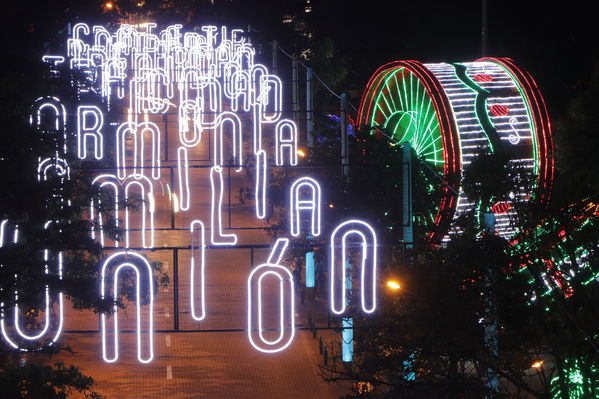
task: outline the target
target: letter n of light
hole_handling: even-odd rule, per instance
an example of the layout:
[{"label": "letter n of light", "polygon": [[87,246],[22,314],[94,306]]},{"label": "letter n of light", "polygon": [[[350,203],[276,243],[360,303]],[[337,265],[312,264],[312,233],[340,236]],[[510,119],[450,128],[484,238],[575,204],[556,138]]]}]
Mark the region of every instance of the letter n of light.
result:
[{"label": "letter n of light", "polygon": [[[330,236],[330,263],[329,267],[330,293],[330,304],[332,312],[339,315],[343,314],[349,301],[346,292],[350,286],[349,281],[351,277],[346,269],[349,262],[347,258],[348,244],[348,237],[355,235],[359,236],[361,251],[360,261],[361,291],[361,302],[362,310],[366,313],[372,313],[376,308],[376,283],[377,261],[377,240],[375,230],[367,223],[360,220],[349,220],[338,225]],[[336,292],[341,289],[341,296]],[[341,242],[337,243],[339,237]]]}]

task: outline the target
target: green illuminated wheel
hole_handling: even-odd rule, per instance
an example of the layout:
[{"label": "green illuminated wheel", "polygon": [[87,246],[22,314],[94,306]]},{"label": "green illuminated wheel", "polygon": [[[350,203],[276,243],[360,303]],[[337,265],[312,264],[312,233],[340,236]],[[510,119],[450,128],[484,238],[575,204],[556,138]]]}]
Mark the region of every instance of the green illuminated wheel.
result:
[{"label": "green illuminated wheel", "polygon": [[449,101],[438,81],[424,65],[416,61],[396,61],[383,66],[373,76],[368,84],[361,102],[358,118],[359,125],[368,126],[371,130],[384,134],[395,144],[410,143],[416,154],[440,172],[447,183],[441,189],[443,193],[437,213],[434,217],[435,227],[429,236],[430,241],[440,241],[447,232],[456,207],[458,186],[461,169],[458,135],[452,116]]},{"label": "green illuminated wheel", "polygon": [[442,141],[440,126],[432,100],[427,94],[423,83],[415,77],[415,75],[406,68],[402,67],[389,72],[381,82],[381,86],[374,98],[374,108],[370,114],[367,123],[371,126],[380,128],[392,138],[397,144],[406,142],[410,142],[416,153],[429,162],[442,165],[444,161]]}]

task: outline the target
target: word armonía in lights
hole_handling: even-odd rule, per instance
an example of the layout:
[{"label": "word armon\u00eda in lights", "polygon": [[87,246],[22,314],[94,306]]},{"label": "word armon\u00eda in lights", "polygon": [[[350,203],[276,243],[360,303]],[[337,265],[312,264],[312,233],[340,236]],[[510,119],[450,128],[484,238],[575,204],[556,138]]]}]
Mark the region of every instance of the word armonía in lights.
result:
[{"label": "word armon\u00eda in lights", "polygon": [[[124,273],[134,278],[136,351],[139,362],[150,363],[154,356],[154,275],[146,251],[161,245],[156,229],[159,206],[168,192],[168,206],[186,215],[190,254],[189,269],[191,322],[202,323],[210,318],[210,299],[205,292],[206,268],[210,267],[209,246],[232,247],[243,243],[243,239],[225,225],[225,172],[240,173],[251,167],[255,197],[255,220],[267,218],[269,197],[268,182],[272,167],[293,167],[298,165],[298,129],[295,122],[283,116],[283,83],[263,65],[255,62],[255,51],[241,30],[210,26],[184,33],[180,24],[158,30],[155,24],[121,25],[112,31],[104,27],[77,23],[68,38],[65,54],[48,54],[41,58],[57,76],[64,67],[78,73],[72,83],[77,92],[78,103],[70,110],[57,97],[41,97],[34,102],[30,122],[42,134],[53,134],[63,143],[54,153],[41,155],[36,166],[40,181],[52,174],[68,180],[70,168],[65,159],[67,153],[75,153],[83,165],[99,170],[92,183],[110,194],[112,215],[124,233],[120,241],[112,240],[104,230],[108,215],[103,214],[100,197],[92,200],[89,214],[94,226],[91,236],[105,248],[107,256],[98,267],[100,297],[114,300],[114,312],[100,316],[102,359],[110,363],[119,361],[119,315],[117,301]],[[281,238],[274,244],[267,260],[250,271],[247,278],[247,328],[249,343],[260,352],[271,353],[286,349],[295,337],[295,287],[298,283],[282,261],[290,239],[298,240],[330,234],[330,290],[330,304],[334,313],[343,314],[351,300],[346,288],[352,286],[352,274],[359,280],[361,302],[358,307],[368,314],[376,308],[377,241],[375,229],[363,220],[347,220],[328,231],[322,224],[324,191],[314,176],[300,176],[288,184],[289,238]],[[55,343],[64,329],[63,294],[46,288],[44,313],[46,318],[41,331],[30,331],[23,326],[16,290],[14,310],[1,304],[1,331],[6,343],[19,351],[35,350]],[[263,289],[268,280],[279,285],[275,300],[279,308],[276,314],[278,337],[266,332],[264,298],[273,294]],[[210,162],[205,177],[210,205],[199,210],[198,185],[191,162],[199,159]],[[19,245],[18,227],[3,219],[0,226],[0,246]],[[62,278],[62,255],[45,252],[46,274],[55,274]],[[348,256],[350,246],[360,252],[359,268],[352,272]],[[135,197],[142,198],[139,209],[131,210],[128,200]],[[176,116],[176,123],[166,123],[169,114]],[[165,177],[165,165],[174,173]],[[142,305],[142,291],[147,303]]]}]

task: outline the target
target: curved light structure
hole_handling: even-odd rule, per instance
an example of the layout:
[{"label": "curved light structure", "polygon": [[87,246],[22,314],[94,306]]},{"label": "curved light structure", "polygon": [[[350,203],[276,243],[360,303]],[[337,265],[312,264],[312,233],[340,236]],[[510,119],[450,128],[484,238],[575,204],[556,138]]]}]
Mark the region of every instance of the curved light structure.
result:
[{"label": "curved light structure", "polygon": [[348,258],[348,248],[351,248],[348,237],[358,237],[360,243],[357,247],[360,251],[360,260],[359,264],[361,293],[361,307],[363,312],[372,313],[376,308],[377,269],[378,265],[377,254],[377,238],[374,229],[366,222],[359,220],[348,220],[337,226],[331,235],[330,242],[329,285],[330,306],[332,312],[338,315],[345,313],[349,300],[346,293],[353,286],[351,264]]},{"label": "curved light structure", "polygon": [[[119,252],[112,255],[105,260],[101,269],[101,281],[100,294],[102,299],[111,298],[114,302],[112,316],[113,321],[112,346],[108,340],[107,318],[105,314],[101,314],[102,344],[102,355],[105,362],[113,363],[118,360],[120,351],[119,344],[118,309],[117,300],[119,293],[119,274],[126,269],[131,269],[135,275],[135,293],[137,356],[139,363],[148,363],[152,361],[154,356],[154,327],[153,314],[154,290],[153,271],[147,259],[138,253],[132,252]],[[142,288],[149,293],[149,307],[147,319],[142,322],[141,302]]]},{"label": "curved light structure", "polygon": [[[248,278],[247,284],[248,290],[248,337],[252,346],[259,351],[266,353],[274,353],[282,351],[292,343],[295,335],[294,318],[295,314],[294,297],[294,282],[290,270],[280,264],[283,255],[287,247],[289,240],[285,238],[277,240],[266,263],[260,265],[253,269]],[[278,282],[278,300],[279,304],[278,319],[278,334],[275,339],[270,339],[265,336],[263,304],[264,295],[263,290],[264,280],[268,278],[275,278]]]},{"label": "curved light structure", "polygon": [[[428,237],[434,242],[449,239],[448,232],[452,221],[474,206],[465,197],[460,187],[461,173],[474,158],[485,151],[505,155],[511,164],[519,166],[536,176],[537,185],[549,192],[554,175],[553,144],[547,111],[537,85],[528,73],[517,67],[512,60],[501,58],[484,58],[474,62],[426,64],[415,61],[397,61],[384,65],[373,75],[364,93],[359,111],[358,122],[386,135],[396,144],[410,142],[418,155],[438,169],[444,178],[443,196],[435,218],[435,228]],[[507,238],[513,234],[513,210],[495,214],[497,234]],[[513,196],[527,198],[532,192],[522,189]]]}]

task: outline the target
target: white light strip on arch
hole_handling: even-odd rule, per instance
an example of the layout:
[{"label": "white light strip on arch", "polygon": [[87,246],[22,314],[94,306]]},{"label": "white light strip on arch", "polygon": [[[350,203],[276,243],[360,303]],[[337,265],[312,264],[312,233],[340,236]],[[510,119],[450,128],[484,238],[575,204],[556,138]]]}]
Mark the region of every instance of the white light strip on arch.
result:
[{"label": "white light strip on arch", "polygon": [[[303,177],[294,181],[290,189],[290,199],[289,216],[292,237],[299,237],[301,230],[301,211],[310,211],[310,234],[313,236],[319,236],[321,232],[321,209],[322,205],[321,198],[321,189],[319,183],[314,179],[310,177]],[[309,199],[301,199],[301,189],[306,189],[310,190]]]},{"label": "white light strip on arch", "polygon": [[[154,333],[153,312],[154,292],[153,271],[147,259],[138,253],[125,251],[116,253],[107,258],[104,262],[101,269],[101,283],[100,294],[102,298],[110,297],[114,300],[112,319],[113,317],[113,355],[109,354],[107,339],[106,315],[102,314],[101,318],[102,340],[102,355],[105,362],[110,363],[116,362],[119,357],[119,350],[118,307],[116,301],[118,297],[118,275],[125,268],[131,268],[135,272],[136,280],[135,290],[136,320],[137,352],[138,361],[142,363],[148,363],[152,361],[154,356],[154,342],[153,337]],[[142,278],[144,282],[144,289],[149,293],[149,307],[147,325],[142,329],[141,298]],[[112,293],[108,292],[107,286],[110,286],[110,278],[114,279]],[[147,349],[143,350],[145,345]]]},{"label": "white light strip on arch", "polygon": [[213,166],[210,171],[211,195],[211,241],[213,245],[236,245],[237,241],[237,235],[233,233],[227,234],[223,233],[222,209],[222,205],[224,194],[224,185],[221,166]]},{"label": "white light strip on arch", "polygon": [[[247,281],[248,293],[248,338],[252,346],[259,351],[266,353],[275,353],[286,349],[293,341],[295,334],[294,317],[295,313],[294,298],[294,282],[291,272],[285,267],[279,264],[290,240],[285,238],[277,240],[267,262],[254,268],[250,274]],[[279,309],[278,314],[280,331],[278,337],[273,340],[269,340],[264,336],[262,303],[263,299],[263,279],[273,276],[279,280]],[[257,309],[254,309],[254,304],[257,304]],[[256,327],[256,318],[258,322]]]},{"label": "white light strip on arch", "polygon": [[[361,290],[361,300],[362,310],[366,313],[372,313],[376,308],[376,284],[377,260],[377,240],[375,230],[367,223],[360,220],[348,220],[335,228],[331,235],[330,242],[330,273],[329,277],[330,283],[330,304],[332,312],[339,315],[344,313],[347,305],[346,290],[347,273],[346,269],[347,259],[347,237],[353,234],[359,235],[361,242],[361,258],[360,262]],[[341,258],[341,279],[338,279],[336,269],[339,257]],[[341,286],[341,299],[337,298],[336,290],[339,285]],[[369,294],[366,293],[367,283],[369,279],[371,284],[371,289]],[[341,245],[336,244],[336,239],[341,234]]]},{"label": "white light strip on arch", "polygon": [[[195,220],[190,224],[191,244],[190,269],[190,305],[192,318],[197,321],[201,321],[205,318],[206,314],[205,285],[205,228],[204,223],[200,220]],[[199,316],[196,307],[196,302],[200,303],[199,307],[200,309]],[[196,238],[199,234],[199,240]],[[199,294],[195,293],[199,290]]]}]

